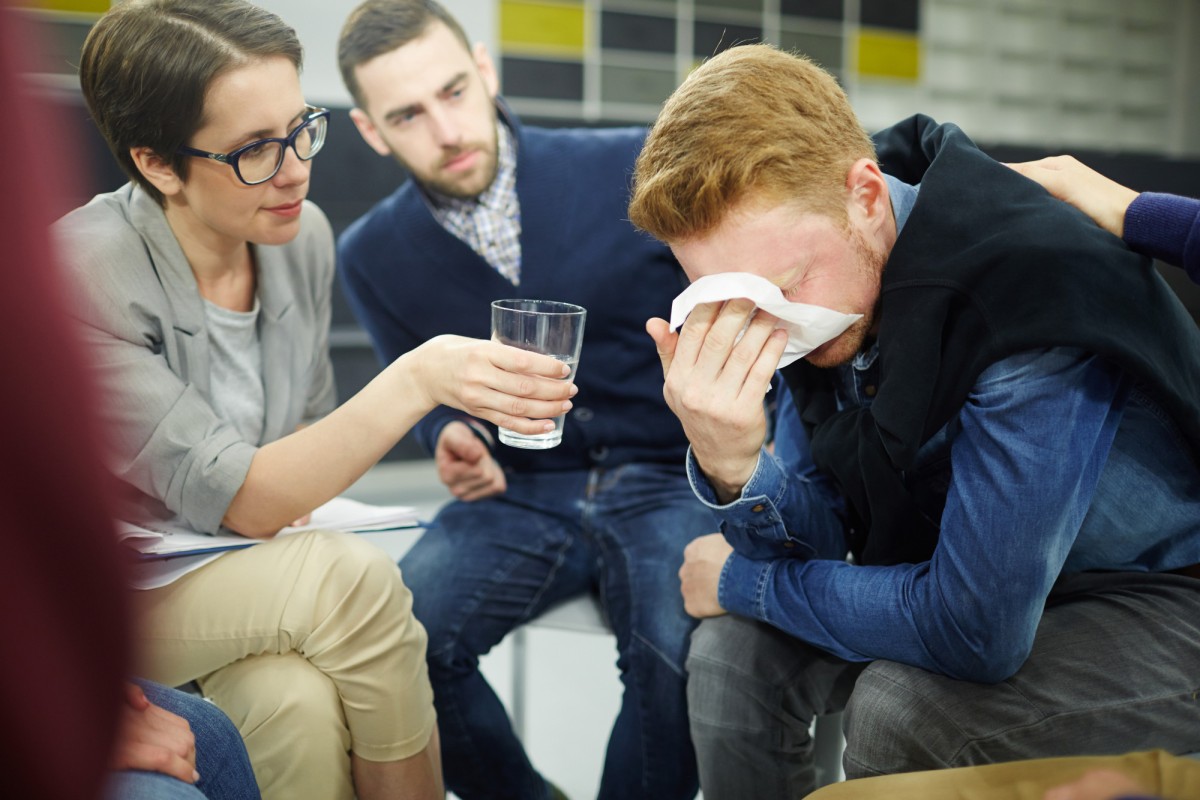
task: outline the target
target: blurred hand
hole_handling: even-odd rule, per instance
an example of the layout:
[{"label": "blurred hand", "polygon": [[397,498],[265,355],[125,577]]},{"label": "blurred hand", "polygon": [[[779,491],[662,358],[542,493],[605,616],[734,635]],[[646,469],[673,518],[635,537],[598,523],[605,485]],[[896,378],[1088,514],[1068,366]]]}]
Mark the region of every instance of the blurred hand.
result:
[{"label": "blurred hand", "polygon": [[461,410],[472,416],[524,434],[544,433],[554,429],[552,418],[568,411],[577,388],[564,380],[569,373],[569,366],[551,357],[494,342],[444,334],[428,341],[412,352],[416,355],[417,390],[425,392],[433,405],[447,405]]},{"label": "blurred hand", "polygon": [[718,603],[718,585],[721,572],[733,549],[721,533],[714,533],[696,538],[685,547],[684,560],[679,572],[686,613],[695,618],[713,617],[727,613]]},{"label": "blurred hand", "polygon": [[195,741],[188,722],[183,718],[150,703],[139,686],[128,682],[126,686],[126,703],[121,712],[120,728],[111,767],[115,770],[133,769],[162,773],[188,783],[195,783],[200,777],[196,769]]},{"label": "blurred hand", "polygon": [[1047,790],[1042,800],[1113,800],[1117,798],[1131,796],[1144,796],[1148,794],[1146,790],[1124,774],[1110,769],[1094,769],[1087,772],[1075,781]]},{"label": "blurred hand", "polygon": [[447,424],[440,433],[435,449],[435,461],[440,479],[457,499],[469,502],[503,493],[506,489],[506,480],[503,470],[491,455],[487,446],[465,422],[455,421]]},{"label": "blurred hand", "polygon": [[724,504],[738,497],[755,470],[767,428],[763,401],[787,342],[786,331],[776,329],[776,317],[757,311],[748,299],[700,305],[689,316],[678,334],[670,333],[667,321],[653,317],[645,327],[656,344],[665,375],[664,398],[681,422],[698,463]]},{"label": "blurred hand", "polygon": [[1037,161],[1006,164],[1011,168],[1043,186],[1051,195],[1074,206],[1089,216],[1101,227],[1119,237],[1123,237],[1123,227],[1126,210],[1138,193],[1113,181],[1088,167],[1071,156],[1060,155],[1041,159]]}]

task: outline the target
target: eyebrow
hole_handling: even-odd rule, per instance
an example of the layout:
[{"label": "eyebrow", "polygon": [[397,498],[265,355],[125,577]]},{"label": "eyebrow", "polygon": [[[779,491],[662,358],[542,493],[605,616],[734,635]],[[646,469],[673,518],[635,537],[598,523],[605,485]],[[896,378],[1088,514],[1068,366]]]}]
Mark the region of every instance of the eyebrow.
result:
[{"label": "eyebrow", "polygon": [[[252,132],[245,133],[238,141],[249,143],[260,139],[271,138],[272,129],[260,129]],[[308,106],[306,106],[289,120],[289,124],[303,118],[308,110]]]},{"label": "eyebrow", "polygon": [[[399,107],[387,112],[383,117],[384,121],[390,123],[412,111],[420,107],[420,103],[414,103]],[[468,74],[465,70],[456,74],[439,88],[439,94],[447,92],[467,78]]]}]

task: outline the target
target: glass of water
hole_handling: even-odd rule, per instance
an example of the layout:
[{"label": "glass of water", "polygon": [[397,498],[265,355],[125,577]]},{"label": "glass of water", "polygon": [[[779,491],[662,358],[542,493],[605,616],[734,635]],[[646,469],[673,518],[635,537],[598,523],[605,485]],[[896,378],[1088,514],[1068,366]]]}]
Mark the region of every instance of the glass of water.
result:
[{"label": "glass of water", "polygon": [[[528,299],[506,299],[492,301],[492,338],[504,344],[552,356],[570,366],[570,374],[563,380],[573,380],[580,354],[587,311],[583,307],[563,302]],[[565,413],[554,418],[555,426],[552,431],[531,435],[523,434],[503,428],[499,428],[499,440],[510,446],[527,449],[549,449],[561,443]]]}]

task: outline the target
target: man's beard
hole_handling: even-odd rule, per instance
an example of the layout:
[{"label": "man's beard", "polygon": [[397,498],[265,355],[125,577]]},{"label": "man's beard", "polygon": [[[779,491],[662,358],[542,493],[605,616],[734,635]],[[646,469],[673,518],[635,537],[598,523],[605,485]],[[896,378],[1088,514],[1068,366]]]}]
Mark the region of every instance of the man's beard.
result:
[{"label": "man's beard", "polygon": [[[878,300],[875,306],[862,312],[862,318],[853,323],[848,329],[825,346],[810,354],[804,358],[815,366],[825,368],[847,363],[861,350],[868,337],[873,334],[879,305]],[[887,258],[886,254],[872,249],[864,236],[856,231],[851,234],[856,254],[856,266],[860,274],[869,275],[881,283],[882,274]]]},{"label": "man's beard", "polygon": [[[416,180],[425,188],[441,196],[458,199],[467,200],[476,198],[491,186],[498,172],[498,144],[495,132],[489,147],[482,143],[475,143],[461,147],[451,154],[444,155],[434,175],[424,175],[417,171],[392,149],[393,158]],[[482,169],[470,175],[461,175],[459,180],[449,180],[438,176],[445,163],[464,152],[476,149],[483,157]],[[478,177],[473,183],[464,185],[461,179]]]}]

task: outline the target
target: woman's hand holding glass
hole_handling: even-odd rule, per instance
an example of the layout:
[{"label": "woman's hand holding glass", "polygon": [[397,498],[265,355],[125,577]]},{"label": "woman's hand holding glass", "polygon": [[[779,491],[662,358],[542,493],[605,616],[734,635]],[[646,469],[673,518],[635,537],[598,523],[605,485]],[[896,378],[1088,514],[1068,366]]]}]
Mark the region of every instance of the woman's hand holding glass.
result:
[{"label": "woman's hand holding glass", "polygon": [[571,373],[568,365],[552,357],[493,342],[457,336],[443,335],[430,340],[415,350],[417,379],[413,388],[426,394],[432,405],[447,405],[504,428],[532,435],[554,430],[553,418],[571,409],[570,398],[578,391],[574,383],[563,380]]}]

